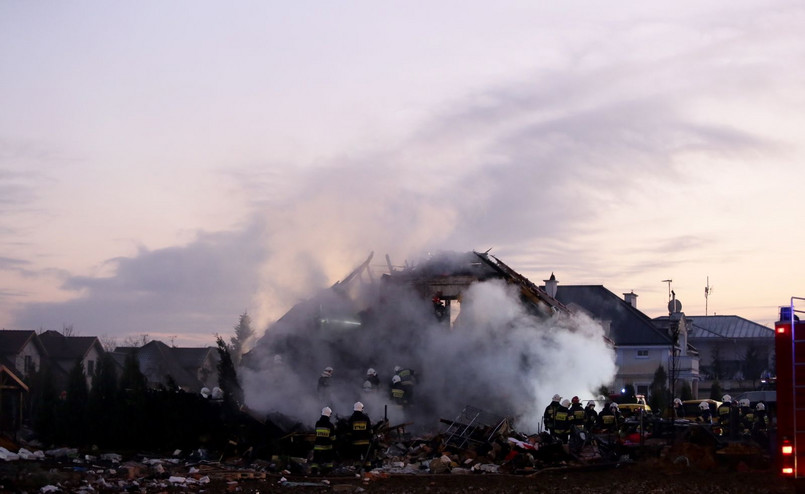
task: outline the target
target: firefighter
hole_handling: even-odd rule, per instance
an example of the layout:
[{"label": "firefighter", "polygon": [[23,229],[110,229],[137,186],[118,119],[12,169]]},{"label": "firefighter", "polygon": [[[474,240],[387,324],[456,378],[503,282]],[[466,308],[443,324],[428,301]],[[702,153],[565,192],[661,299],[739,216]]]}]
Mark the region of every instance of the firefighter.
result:
[{"label": "firefighter", "polygon": [[554,419],[554,430],[552,435],[564,444],[568,444],[568,437],[571,425],[571,417],[569,407],[571,404],[569,400],[565,399],[561,403],[555,410]]},{"label": "firefighter", "polygon": [[769,417],[768,417],[765,404],[762,402],[758,402],[755,408],[754,417],[754,422],[753,429],[759,431],[765,432],[767,430],[769,423]]},{"label": "firefighter", "polygon": [[680,398],[674,398],[673,403],[674,419],[685,419],[685,413],[684,406]]},{"label": "firefighter", "polygon": [[699,419],[702,423],[707,424],[712,424],[712,412],[709,405],[708,401],[702,401],[699,405],[700,414]]},{"label": "firefighter", "polygon": [[370,418],[364,411],[364,404],[360,402],[355,402],[353,408],[353,413],[348,420],[351,435],[352,457],[363,466],[369,466],[370,464],[368,453],[372,437],[372,431]]},{"label": "firefighter", "polygon": [[571,400],[571,405],[569,409],[571,425],[575,432],[583,432],[584,428],[585,418],[585,411],[581,404],[578,396],[574,396]]},{"label": "firefighter", "polygon": [[321,412],[321,416],[315,425],[316,436],[314,441],[313,460],[311,467],[311,472],[315,475],[319,473],[326,475],[333,469],[334,455],[334,445],[336,438],[335,428],[330,419],[332,411],[329,407],[324,407]]},{"label": "firefighter", "polygon": [[729,424],[731,404],[732,399],[730,395],[724,395],[722,398],[722,404],[718,406],[717,411],[718,421],[724,432],[728,428]]},{"label": "firefighter", "polygon": [[754,422],[752,432],[752,438],[765,449],[769,448],[769,438],[768,434],[769,418],[767,414],[765,403],[760,402],[755,406],[754,415]]},{"label": "firefighter", "polygon": [[618,403],[612,402],[609,406],[605,406],[603,410],[599,414],[599,424],[602,430],[611,434],[617,432],[621,421],[620,413],[618,407]]},{"label": "firefighter", "polygon": [[365,381],[369,381],[371,383],[373,390],[378,390],[380,385],[380,381],[377,372],[374,368],[369,368],[366,373]]},{"label": "firefighter", "polygon": [[750,400],[745,398],[739,401],[739,416],[741,433],[748,436],[752,430],[754,425],[754,410],[750,405]]},{"label": "firefighter", "polygon": [[555,394],[552,398],[551,402],[546,408],[543,415],[543,422],[545,429],[553,435],[555,427],[554,421],[556,409],[561,406],[560,402],[562,397],[557,394]]},{"label": "firefighter", "polygon": [[318,380],[317,389],[318,395],[321,400],[331,407],[333,403],[331,387],[331,380],[333,373],[333,368],[328,366],[322,372]]},{"label": "firefighter", "polygon": [[595,401],[589,400],[584,410],[585,414],[585,429],[588,433],[592,433],[597,427],[598,418],[598,414],[595,410]]},{"label": "firefighter", "polygon": [[409,368],[403,368],[399,366],[394,366],[394,375],[399,376],[402,385],[405,390],[406,402],[409,403],[413,400],[414,387],[417,382],[415,372]]},{"label": "firefighter", "polygon": [[407,390],[402,384],[400,376],[394,375],[392,378],[390,392],[390,397],[393,403],[400,405],[407,405]]}]

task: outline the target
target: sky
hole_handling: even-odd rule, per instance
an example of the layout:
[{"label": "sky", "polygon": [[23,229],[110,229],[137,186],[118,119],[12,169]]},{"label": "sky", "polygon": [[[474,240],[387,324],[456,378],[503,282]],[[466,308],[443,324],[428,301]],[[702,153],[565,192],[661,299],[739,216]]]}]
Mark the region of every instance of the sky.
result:
[{"label": "sky", "polygon": [[792,296],[805,296],[800,185],[805,177],[805,6],[796,1],[561,2],[501,1],[371,2],[97,2],[26,2],[0,2],[0,327],[11,329],[64,329],[118,343],[144,336],[183,346],[214,345],[216,334],[231,335],[241,313],[249,312],[258,333],[313,290],[334,284],[374,252],[373,267],[382,272],[386,254],[395,266],[435,251],[488,251],[539,285],[553,273],[562,285],[603,285],[616,294],[635,291],[640,309],[651,317],[666,315],[671,288],[687,315],[737,315],[769,327]]}]

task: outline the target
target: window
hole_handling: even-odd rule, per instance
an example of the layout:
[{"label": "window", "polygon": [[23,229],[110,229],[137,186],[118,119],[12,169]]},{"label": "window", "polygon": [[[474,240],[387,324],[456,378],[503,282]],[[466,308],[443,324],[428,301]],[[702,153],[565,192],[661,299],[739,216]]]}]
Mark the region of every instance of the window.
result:
[{"label": "window", "polygon": [[649,356],[649,351],[644,349],[642,350],[637,350],[637,353],[636,358],[643,359],[647,359]]},{"label": "window", "polygon": [[24,371],[26,375],[31,375],[35,373],[35,369],[33,361],[33,357],[27,354],[24,358]]},{"label": "window", "polygon": [[87,363],[87,375],[90,376],[94,376],[94,363],[96,363],[92,360],[88,360]]}]

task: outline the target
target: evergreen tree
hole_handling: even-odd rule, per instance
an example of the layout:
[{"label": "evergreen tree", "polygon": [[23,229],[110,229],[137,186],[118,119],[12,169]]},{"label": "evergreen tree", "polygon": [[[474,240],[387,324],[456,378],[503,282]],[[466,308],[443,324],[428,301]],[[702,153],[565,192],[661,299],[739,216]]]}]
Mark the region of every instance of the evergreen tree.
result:
[{"label": "evergreen tree", "polygon": [[754,345],[750,345],[746,350],[746,351],[742,365],[743,377],[752,381],[752,389],[756,386],[758,380],[764,368],[764,364],[760,357],[758,348]]},{"label": "evergreen tree", "polygon": [[718,380],[714,380],[712,384],[710,392],[709,398],[715,400],[720,401],[723,395],[722,389]]},{"label": "evergreen tree", "polygon": [[57,437],[57,413],[59,406],[59,394],[55,384],[52,370],[49,365],[43,365],[34,377],[31,387],[31,410],[33,427],[39,440],[46,446],[55,444]]},{"label": "evergreen tree", "polygon": [[683,402],[685,401],[694,399],[691,388],[687,381],[683,381],[680,390],[680,398]]},{"label": "evergreen tree", "polygon": [[239,319],[239,323],[234,327],[235,335],[230,338],[230,343],[229,350],[233,363],[235,367],[239,366],[243,354],[249,342],[254,335],[254,331],[251,327],[251,319],[247,312],[244,312]]},{"label": "evergreen tree", "polygon": [[102,446],[114,445],[120,435],[117,429],[118,425],[115,420],[115,411],[119,397],[118,388],[118,382],[114,360],[110,354],[106,353],[101,356],[96,369],[95,374],[92,379],[93,384],[89,394],[88,416],[90,422],[93,426],[91,432],[93,443]]},{"label": "evergreen tree", "polygon": [[64,422],[66,426],[66,439],[70,445],[82,446],[88,438],[87,418],[89,390],[83,364],[79,359],[72,369],[68,377],[67,396],[66,394],[64,413]]},{"label": "evergreen tree", "polygon": [[218,335],[217,340],[218,350],[220,359],[218,363],[218,379],[219,385],[224,393],[224,404],[231,407],[238,407],[243,401],[243,392],[238,382],[237,375],[229,350],[222,337]]},{"label": "evergreen tree", "polygon": [[124,447],[139,447],[147,443],[148,420],[147,415],[147,401],[148,395],[147,380],[140,370],[136,350],[127,355],[124,363],[124,367],[120,381],[118,405],[120,409],[118,416],[122,425],[120,429],[121,437],[121,442]]},{"label": "evergreen tree", "polygon": [[668,397],[668,390],[667,381],[668,377],[664,368],[661,364],[655,371],[653,380],[650,389],[650,395],[648,399],[648,404],[653,411],[663,411],[667,407],[669,402]]},{"label": "evergreen tree", "polygon": [[712,352],[712,361],[713,381],[720,381],[724,376],[724,365],[723,361],[721,357],[721,351],[719,346],[714,346]]}]

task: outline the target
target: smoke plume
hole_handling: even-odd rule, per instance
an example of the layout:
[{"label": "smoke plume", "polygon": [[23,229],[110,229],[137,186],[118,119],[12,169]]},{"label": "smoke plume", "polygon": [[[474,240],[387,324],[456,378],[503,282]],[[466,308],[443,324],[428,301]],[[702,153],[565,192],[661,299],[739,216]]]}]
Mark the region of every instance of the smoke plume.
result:
[{"label": "smoke plume", "polygon": [[[501,416],[514,418],[516,429],[527,434],[539,431],[542,412],[554,394],[592,399],[601,385],[610,383],[616,372],[614,351],[605,341],[603,328],[587,316],[576,314],[535,315],[520,301],[517,290],[500,279],[474,283],[462,294],[460,308],[454,302],[452,325],[435,318],[432,303],[406,284],[381,283],[362,285],[347,293],[331,288],[296,306],[271,327],[247,357],[247,367],[240,371],[248,407],[264,414],[278,412],[312,425],[323,406],[329,405],[337,416],[348,417],[355,401],[362,401],[373,421],[386,415],[392,423],[412,423],[413,430],[432,431],[438,427],[440,418],[453,419],[468,405]],[[413,369],[418,379],[412,404],[404,409],[390,404],[389,388],[394,366]],[[324,367],[334,367],[330,395],[317,394],[317,380]],[[376,369],[382,382],[380,391],[366,394],[362,386],[368,368]]]}]

